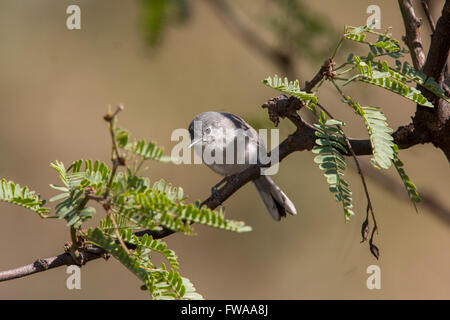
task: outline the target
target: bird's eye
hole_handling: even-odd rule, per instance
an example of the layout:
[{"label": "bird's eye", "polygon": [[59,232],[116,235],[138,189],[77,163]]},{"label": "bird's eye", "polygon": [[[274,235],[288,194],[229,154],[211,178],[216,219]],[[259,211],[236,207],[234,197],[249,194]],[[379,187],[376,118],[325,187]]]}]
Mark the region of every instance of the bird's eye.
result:
[{"label": "bird's eye", "polygon": [[212,133],[211,132],[211,127],[210,129],[209,127],[205,129],[205,133],[208,134]]}]

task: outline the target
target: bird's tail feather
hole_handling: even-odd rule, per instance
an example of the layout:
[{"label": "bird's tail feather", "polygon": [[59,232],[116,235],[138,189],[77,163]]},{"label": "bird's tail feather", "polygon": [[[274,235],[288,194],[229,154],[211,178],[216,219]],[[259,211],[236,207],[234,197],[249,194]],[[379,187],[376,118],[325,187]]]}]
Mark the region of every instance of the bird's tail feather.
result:
[{"label": "bird's tail feather", "polygon": [[270,177],[266,176],[262,176],[254,181],[254,184],[257,190],[259,195],[265,206],[267,211],[274,220],[279,221],[281,218],[286,216],[286,212],[293,215],[298,214],[294,205],[291,201],[284,193],[273,181]]}]

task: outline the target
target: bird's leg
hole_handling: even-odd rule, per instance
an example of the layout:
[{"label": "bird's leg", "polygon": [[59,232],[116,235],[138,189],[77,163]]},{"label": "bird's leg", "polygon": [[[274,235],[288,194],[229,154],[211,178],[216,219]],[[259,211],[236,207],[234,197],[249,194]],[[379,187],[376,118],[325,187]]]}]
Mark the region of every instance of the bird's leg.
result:
[{"label": "bird's leg", "polygon": [[211,195],[214,199],[215,200],[221,205],[222,205],[222,202],[219,200],[218,195],[218,188],[230,180],[235,175],[230,175],[232,176],[225,176],[224,178],[211,188]]}]

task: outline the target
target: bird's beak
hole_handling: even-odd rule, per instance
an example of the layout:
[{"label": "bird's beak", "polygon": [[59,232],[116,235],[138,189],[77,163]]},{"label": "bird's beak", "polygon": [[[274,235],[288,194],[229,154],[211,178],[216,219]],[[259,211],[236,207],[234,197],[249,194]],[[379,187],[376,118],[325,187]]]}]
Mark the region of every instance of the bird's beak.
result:
[{"label": "bird's beak", "polygon": [[196,144],[202,141],[202,139],[200,138],[195,140],[194,140],[188,145],[188,149],[189,149],[195,145]]}]

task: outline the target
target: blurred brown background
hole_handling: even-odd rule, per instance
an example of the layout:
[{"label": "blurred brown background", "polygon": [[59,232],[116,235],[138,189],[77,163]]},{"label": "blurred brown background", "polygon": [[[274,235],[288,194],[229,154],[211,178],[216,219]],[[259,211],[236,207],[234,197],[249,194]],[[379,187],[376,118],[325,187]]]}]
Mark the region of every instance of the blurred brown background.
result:
[{"label": "blurred brown background", "polygon": [[[110,141],[102,116],[110,104],[123,103],[126,108],[120,117],[121,125],[130,129],[135,137],[144,137],[165,146],[168,153],[174,144],[169,140],[172,129],[186,126],[197,113],[208,110],[219,110],[235,113],[247,119],[267,117],[260,105],[278,93],[260,84],[263,78],[280,72],[277,67],[251,49],[227,30],[211,9],[202,1],[192,1],[192,17],[187,23],[168,29],[160,46],[152,52],[143,39],[139,26],[139,1],[1,0],[0,5],[0,176],[31,187],[48,199],[54,194],[47,184],[57,182],[57,175],[48,165],[57,158],[67,164],[80,157],[109,161]],[[403,194],[393,194],[369,179],[369,186],[380,229],[376,242],[381,251],[381,260],[376,261],[365,244],[360,244],[360,228],[365,214],[365,200],[359,178],[353,169],[346,172],[353,187],[356,216],[345,225],[342,210],[329,193],[327,185],[310,152],[290,155],[282,164],[275,180],[296,204],[300,215],[275,223],[267,216],[253,186],[245,186],[226,202],[228,217],[245,221],[254,228],[251,233],[237,234],[196,226],[197,236],[188,238],[178,234],[165,239],[179,256],[182,274],[190,279],[201,294],[210,299],[306,299],[311,298],[412,299],[450,298],[450,224],[419,204],[418,215]],[[67,290],[65,267],[0,284],[0,299],[146,299],[149,295],[139,290],[139,280],[111,258],[92,262],[82,268],[82,290]],[[61,252],[70,235],[63,220],[43,220],[24,209],[0,203],[0,270],[14,268]],[[442,152],[429,145],[419,145],[400,153],[407,172],[420,190],[431,192],[446,208],[450,207],[448,195],[450,177],[448,163]],[[399,40],[404,31],[396,1],[354,1],[322,0],[308,3],[309,7],[339,32],[345,24],[361,25],[366,23],[368,4],[379,4],[382,27],[393,26],[395,35]],[[178,166],[167,164],[151,164],[148,174],[154,180],[162,178],[182,187],[192,200],[206,198],[219,177],[204,166]],[[371,89],[359,84],[347,90],[365,104],[382,105],[392,128],[408,123],[415,108],[414,104],[380,89]],[[366,133],[362,125],[329,87],[321,88],[321,99],[330,110],[348,123],[347,131],[351,136],[365,137]],[[267,0],[230,1],[233,7],[249,16],[264,19],[267,8]],[[66,30],[66,7],[75,3],[81,7],[82,29],[77,31]],[[304,80],[311,79],[324,57],[313,61],[299,57],[297,74]],[[368,290],[366,268],[374,263],[381,267],[381,290]],[[429,29],[425,22],[423,40],[428,47]],[[397,178],[392,168],[388,174]]]}]

